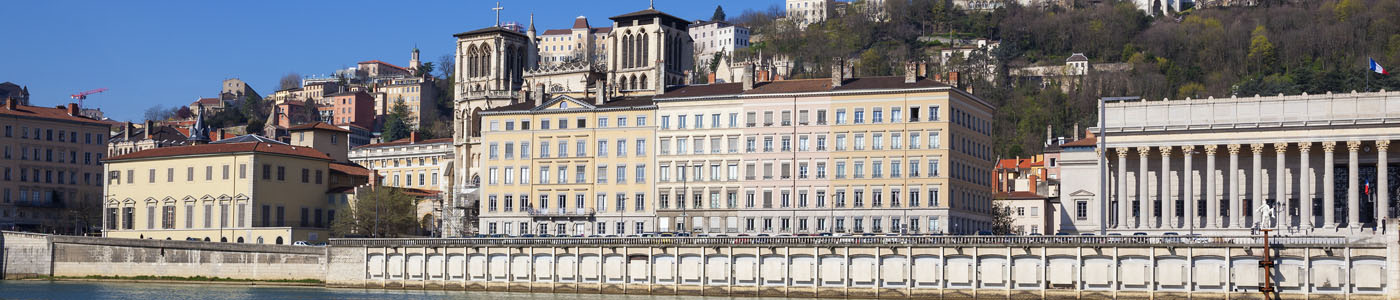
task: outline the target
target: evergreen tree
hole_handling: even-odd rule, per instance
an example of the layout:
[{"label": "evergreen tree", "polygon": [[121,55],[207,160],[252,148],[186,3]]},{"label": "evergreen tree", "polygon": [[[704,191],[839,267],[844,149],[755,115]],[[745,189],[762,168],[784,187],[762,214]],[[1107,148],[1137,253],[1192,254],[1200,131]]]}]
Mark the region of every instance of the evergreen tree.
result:
[{"label": "evergreen tree", "polygon": [[722,7],[717,5],[716,9],[713,14],[711,20],[712,21],[723,21],[727,20],[727,17]]},{"label": "evergreen tree", "polygon": [[381,141],[392,141],[408,137],[411,131],[409,124],[412,121],[405,103],[401,98],[395,102],[388,115],[387,113],[381,135]]},{"label": "evergreen tree", "polygon": [[337,218],[332,225],[332,230],[335,236],[358,235],[373,237],[393,237],[405,235],[415,232],[418,228],[419,223],[416,214],[416,203],[417,199],[404,193],[400,188],[378,187],[373,189],[363,188],[356,191],[355,200],[351,202],[351,208],[347,216]]}]

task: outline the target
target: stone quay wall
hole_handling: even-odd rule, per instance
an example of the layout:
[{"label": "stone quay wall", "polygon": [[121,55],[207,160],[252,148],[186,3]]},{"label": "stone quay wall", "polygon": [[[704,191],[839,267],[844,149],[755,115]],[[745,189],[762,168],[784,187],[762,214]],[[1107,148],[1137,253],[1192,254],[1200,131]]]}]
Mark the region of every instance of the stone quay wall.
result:
[{"label": "stone quay wall", "polygon": [[[670,295],[862,298],[1081,298],[1147,297],[1224,299],[1262,297],[1258,290],[1266,276],[1259,264],[1266,252],[1260,237],[1102,236],[932,237],[587,238],[443,239],[332,239],[327,286],[348,287]],[[1393,237],[1377,236],[1366,239],[1339,237],[1284,237],[1271,239],[1270,259],[1278,264],[1268,275],[1283,296],[1302,298],[1386,299],[1395,297],[1397,263]]]},{"label": "stone quay wall", "polygon": [[326,247],[198,242],[187,241],[57,236],[10,232],[2,232],[0,236],[4,240],[5,274],[6,279],[42,276],[76,277],[93,276],[111,276],[132,277],[136,276],[215,277],[254,280],[323,280],[327,274]]}]

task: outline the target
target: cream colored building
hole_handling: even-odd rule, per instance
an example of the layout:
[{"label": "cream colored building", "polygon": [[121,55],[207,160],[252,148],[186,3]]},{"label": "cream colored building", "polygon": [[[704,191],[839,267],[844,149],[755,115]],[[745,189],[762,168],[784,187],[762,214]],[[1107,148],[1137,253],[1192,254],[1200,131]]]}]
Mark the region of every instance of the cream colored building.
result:
[{"label": "cream colored building", "polygon": [[834,232],[853,233],[968,233],[990,228],[992,144],[989,132],[994,108],[980,98],[943,84],[910,76],[780,81],[754,83],[750,77],[739,83],[685,86],[656,97],[658,121],[658,230],[716,233],[785,234]]},{"label": "cream colored building", "polygon": [[[1390,141],[1400,135],[1395,123],[1400,116],[1400,92],[1375,92],[1280,96],[1170,100],[1114,100],[1106,102],[1106,133],[1098,143],[1106,142],[1108,193],[1100,191],[1098,165],[1083,164],[1092,151],[1069,152],[1074,142],[1063,145],[1062,191],[1069,200],[1095,203],[1083,225],[1075,224],[1081,231],[1098,229],[1098,224],[1107,224],[1109,232],[1187,232],[1221,234],[1247,234],[1253,228],[1273,228],[1284,234],[1370,233],[1381,230],[1380,221],[1395,217],[1398,180],[1393,180],[1400,168],[1390,164],[1388,156]],[[1107,215],[1099,213],[1102,206],[1106,206]]]},{"label": "cream colored building", "polygon": [[337,212],[348,213],[349,203],[343,192],[347,188],[365,183],[368,172],[364,168],[338,161],[344,157],[345,132],[310,127],[292,129],[293,145],[271,142],[237,142],[248,139],[234,138],[228,142],[159,148],[110,157],[105,162],[106,186],[103,217],[104,237],[172,239],[178,240],[190,238],[210,241],[248,243],[289,244],[295,241],[326,241]]},{"label": "cream colored building", "polygon": [[389,80],[387,85],[379,86],[374,93],[375,102],[374,107],[376,116],[381,119],[391,111],[398,101],[403,101],[410,115],[409,126],[416,130],[425,117],[432,118],[437,116],[437,90],[433,85],[433,80],[421,78],[401,78]]},{"label": "cream colored building", "polygon": [[410,137],[394,141],[367,145],[354,148],[350,151],[350,161],[368,168],[377,174],[378,185],[392,187],[405,188],[421,199],[430,200],[419,204],[420,215],[431,214],[434,219],[442,220],[440,230],[449,237],[475,233],[475,208],[468,205],[472,202],[453,203],[444,201],[451,190],[454,153],[451,138],[429,139],[421,139],[413,132]]},{"label": "cream colored building", "polygon": [[824,21],[829,17],[833,15],[836,4],[836,0],[786,0],[785,6],[786,18],[800,28],[805,28],[812,24]]},{"label": "cream colored building", "polygon": [[481,233],[518,235],[523,234],[589,235],[637,234],[656,230],[653,201],[655,156],[653,149],[655,108],[649,97],[605,99],[597,96],[593,101],[558,95],[550,100],[518,104],[482,111],[484,128],[480,145],[486,150],[482,160],[480,221]]},{"label": "cream colored building", "polygon": [[[0,183],[3,199],[0,203],[0,228],[7,230],[36,231],[75,234],[87,232],[88,227],[96,227],[95,217],[101,196],[101,162],[106,152],[106,141],[110,128],[108,124],[82,116],[76,104],[68,104],[65,108],[26,106],[16,99],[6,99],[5,106],[0,109],[0,124],[5,128],[0,140],[4,153],[0,164],[3,168],[3,179]],[[88,218],[72,212],[82,212],[86,208],[92,208],[93,213]],[[84,220],[91,220],[92,224],[85,224]]]}]

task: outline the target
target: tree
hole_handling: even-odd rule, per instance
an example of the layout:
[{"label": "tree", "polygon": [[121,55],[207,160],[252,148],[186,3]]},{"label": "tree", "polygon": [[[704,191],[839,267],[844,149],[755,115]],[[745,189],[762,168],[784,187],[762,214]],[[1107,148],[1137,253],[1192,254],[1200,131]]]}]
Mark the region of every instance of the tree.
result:
[{"label": "tree", "polygon": [[402,189],[386,187],[357,188],[350,210],[346,216],[336,218],[332,225],[333,234],[337,236],[358,235],[373,237],[394,237],[412,234],[418,229],[419,221],[416,215],[416,198],[404,193]]},{"label": "tree", "polygon": [[188,106],[181,106],[175,110],[173,114],[175,118],[183,120],[193,117],[193,113]]},{"label": "tree", "polygon": [[411,131],[409,124],[412,120],[405,103],[402,99],[398,99],[394,104],[385,120],[381,135],[381,141],[392,141],[408,137]]},{"label": "tree", "polygon": [[434,64],[431,62],[426,62],[421,64],[415,72],[415,76],[422,77],[431,76],[431,74],[434,69]]},{"label": "tree", "polygon": [[301,77],[298,73],[292,72],[293,73],[288,73],[282,76],[279,81],[279,90],[293,89],[302,87],[301,82]]},{"label": "tree", "polygon": [[1256,71],[1264,71],[1270,68],[1274,63],[1274,44],[1270,42],[1267,36],[1267,31],[1263,25],[1259,25],[1252,31],[1252,35],[1248,57],[1253,65],[1258,67],[1253,69]]},{"label": "tree", "polygon": [[727,20],[725,12],[723,10],[722,6],[717,6],[711,18],[711,22],[712,21],[718,22]]},{"label": "tree", "polygon": [[992,233],[996,235],[1007,235],[1016,234],[1013,230],[1012,222],[1013,220],[1010,207],[1000,201],[993,201],[992,205],[993,221]]},{"label": "tree", "polygon": [[455,67],[455,57],[452,55],[445,54],[439,57],[438,64],[434,67],[439,68],[442,78],[448,81],[454,81],[453,74]]},{"label": "tree", "polygon": [[152,106],[145,110],[144,115],[144,119],[151,121],[162,121],[170,119],[173,115],[173,110],[165,108],[163,105],[157,104]]}]

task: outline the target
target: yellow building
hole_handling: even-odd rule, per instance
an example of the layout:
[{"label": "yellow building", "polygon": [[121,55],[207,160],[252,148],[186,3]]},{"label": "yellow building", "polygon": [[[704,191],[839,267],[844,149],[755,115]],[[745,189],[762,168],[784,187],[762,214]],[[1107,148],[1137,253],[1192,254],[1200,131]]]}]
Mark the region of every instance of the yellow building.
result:
[{"label": "yellow building", "polygon": [[429,215],[436,220],[440,220],[441,226],[434,227],[433,230],[440,230],[447,236],[458,236],[475,232],[474,222],[475,209],[470,207],[470,202],[461,201],[453,202],[446,192],[450,191],[453,157],[452,138],[422,139],[414,132],[409,137],[389,142],[360,146],[351,150],[349,159],[353,162],[368,168],[377,174],[377,185],[404,189],[420,199],[430,201],[420,201],[419,218]]},{"label": "yellow building", "polygon": [[96,227],[96,213],[101,197],[101,161],[105,153],[109,124],[83,117],[76,103],[63,107],[41,107],[21,105],[21,100],[9,99],[0,111],[0,123],[4,129],[0,142],[4,149],[0,165],[3,170],[3,179],[0,183],[3,199],[0,203],[0,228],[7,230],[18,230],[65,233],[73,234],[86,232],[87,227]]},{"label": "yellow building", "polygon": [[349,203],[344,190],[367,182],[368,170],[339,160],[345,156],[346,132],[327,129],[314,125],[292,129],[292,145],[251,136],[238,137],[213,143],[151,149],[108,158],[106,162],[106,197],[103,216],[104,236],[125,238],[182,239],[192,238],[211,241],[249,243],[288,244],[295,241],[324,242],[338,211],[347,211]]},{"label": "yellow building", "polygon": [[481,144],[484,149],[482,158],[480,220],[481,234],[525,234],[588,235],[634,234],[655,230],[653,197],[655,156],[653,152],[655,107],[649,97],[617,98],[604,102],[602,96],[592,101],[560,95],[547,101],[524,102],[480,112],[483,126]]}]

